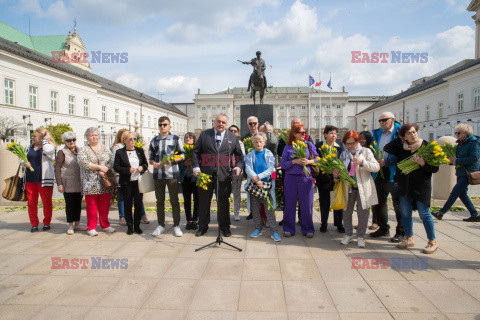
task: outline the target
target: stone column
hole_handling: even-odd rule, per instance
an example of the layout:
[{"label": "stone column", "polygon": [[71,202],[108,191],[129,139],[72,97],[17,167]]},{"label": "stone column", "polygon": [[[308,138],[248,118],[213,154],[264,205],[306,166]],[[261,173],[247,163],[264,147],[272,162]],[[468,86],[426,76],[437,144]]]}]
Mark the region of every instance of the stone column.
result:
[{"label": "stone column", "polygon": [[477,12],[477,14],[471,17],[475,20],[476,27],[475,40],[475,59],[480,59],[480,12]]}]

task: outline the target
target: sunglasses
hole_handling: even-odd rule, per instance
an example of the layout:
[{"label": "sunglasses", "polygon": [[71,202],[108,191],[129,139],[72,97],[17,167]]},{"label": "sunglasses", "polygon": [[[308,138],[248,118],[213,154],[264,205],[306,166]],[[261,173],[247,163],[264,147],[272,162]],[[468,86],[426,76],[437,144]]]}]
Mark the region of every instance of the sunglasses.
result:
[{"label": "sunglasses", "polygon": [[381,123],[384,122],[386,122],[391,119],[393,118],[386,118],[385,119],[381,119],[377,120]]},{"label": "sunglasses", "polygon": [[126,140],[131,141],[135,141],[135,138],[129,138]]},{"label": "sunglasses", "polygon": [[170,124],[168,123],[163,123],[159,124],[159,127],[166,127]]},{"label": "sunglasses", "polygon": [[253,125],[257,125],[259,123],[257,122],[252,122],[248,123],[248,125],[253,126]]},{"label": "sunglasses", "polygon": [[302,135],[306,135],[306,131],[298,131],[300,132],[295,132],[301,134]]},{"label": "sunglasses", "polygon": [[67,139],[69,140],[65,140],[65,142],[71,143],[72,142],[76,142],[76,139]]},{"label": "sunglasses", "polygon": [[458,135],[459,135],[463,132],[456,132],[453,134]]}]

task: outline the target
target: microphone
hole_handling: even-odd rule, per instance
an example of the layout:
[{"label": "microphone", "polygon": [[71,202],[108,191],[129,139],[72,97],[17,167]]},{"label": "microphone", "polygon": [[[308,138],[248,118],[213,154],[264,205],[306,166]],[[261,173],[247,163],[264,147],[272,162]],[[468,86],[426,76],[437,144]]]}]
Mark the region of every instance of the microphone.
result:
[{"label": "microphone", "polygon": [[220,147],[221,141],[221,133],[217,132],[216,131],[216,136],[215,136],[217,147],[218,148]]}]

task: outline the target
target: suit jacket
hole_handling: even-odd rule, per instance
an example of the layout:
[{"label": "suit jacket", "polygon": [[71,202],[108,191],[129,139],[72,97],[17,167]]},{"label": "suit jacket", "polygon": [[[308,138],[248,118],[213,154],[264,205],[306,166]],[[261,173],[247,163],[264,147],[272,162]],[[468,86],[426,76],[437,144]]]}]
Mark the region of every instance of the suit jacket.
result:
[{"label": "suit jacket", "polygon": [[[130,171],[131,166],[128,157],[126,147],[117,150],[115,154],[114,165],[114,169],[119,175],[119,185],[127,185],[130,181],[131,174]],[[136,151],[140,166],[144,168],[141,174],[145,173],[148,168],[148,164],[146,158],[144,150],[135,146],[135,151]]]},{"label": "suit jacket", "polygon": [[241,169],[244,165],[243,154],[240,146],[238,137],[232,133],[226,130],[223,140],[218,151],[217,150],[215,135],[213,127],[202,132],[196,142],[192,155],[193,168],[200,168],[201,172],[206,174],[213,175],[216,171],[220,181],[226,181],[230,176],[231,168],[238,167]]}]

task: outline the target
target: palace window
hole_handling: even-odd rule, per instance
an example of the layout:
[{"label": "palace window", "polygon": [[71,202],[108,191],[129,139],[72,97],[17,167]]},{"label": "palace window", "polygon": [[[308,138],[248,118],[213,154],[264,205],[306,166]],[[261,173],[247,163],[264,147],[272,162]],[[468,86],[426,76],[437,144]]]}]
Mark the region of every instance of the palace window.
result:
[{"label": "palace window", "polygon": [[37,107],[37,100],[38,88],[34,86],[29,86],[29,107],[33,109],[36,109]]},{"label": "palace window", "polygon": [[5,92],[5,104],[8,104],[13,105],[14,103],[14,97],[15,81],[13,80],[7,79],[6,78],[4,82]]},{"label": "palace window", "polygon": [[68,113],[72,115],[75,114],[75,96],[71,95],[69,95],[68,102],[69,100],[68,107]]},{"label": "palace window", "polygon": [[58,92],[54,91],[51,91],[50,96],[50,103],[51,111],[53,112],[57,112],[58,110]]}]

